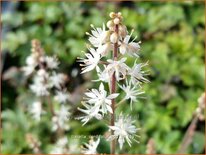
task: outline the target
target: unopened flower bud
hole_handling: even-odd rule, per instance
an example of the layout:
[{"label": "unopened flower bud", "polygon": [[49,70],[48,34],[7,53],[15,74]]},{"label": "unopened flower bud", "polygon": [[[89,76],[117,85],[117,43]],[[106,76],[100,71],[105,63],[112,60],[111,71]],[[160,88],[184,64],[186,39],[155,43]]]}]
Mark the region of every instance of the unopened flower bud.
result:
[{"label": "unopened flower bud", "polygon": [[123,37],[125,37],[127,34],[127,29],[125,25],[119,25],[119,34]]},{"label": "unopened flower bud", "polygon": [[107,23],[107,27],[109,28],[114,26],[114,22],[111,20],[110,19]]},{"label": "unopened flower bud", "polygon": [[201,108],[198,107],[196,110],[196,113],[200,113],[201,112]]},{"label": "unopened flower bud", "polygon": [[120,12],[119,11],[117,15],[119,16],[122,16],[122,13]]},{"label": "unopened flower bud", "polygon": [[203,121],[205,119],[204,115],[200,114],[198,117],[200,121]]},{"label": "unopened flower bud", "polygon": [[118,37],[117,33],[113,32],[115,33],[112,33],[111,37],[110,35],[110,41],[113,43],[117,43],[118,39]]},{"label": "unopened flower bud", "polygon": [[108,15],[112,18],[114,18],[116,14],[113,12],[112,12]]},{"label": "unopened flower bud", "polygon": [[102,40],[104,43],[108,41],[110,36],[110,32],[108,31],[106,31],[103,33]]},{"label": "unopened flower bud", "polygon": [[97,52],[101,54],[102,56],[106,56],[109,51],[111,48],[111,44],[112,43],[108,42],[106,43],[97,49]]},{"label": "unopened flower bud", "polygon": [[114,20],[114,24],[118,25],[120,23],[120,19],[119,18],[115,18]]},{"label": "unopened flower bud", "polygon": [[31,55],[27,57],[26,60],[26,64],[32,66],[33,66],[37,63],[35,58],[34,55]]},{"label": "unopened flower bud", "polygon": [[41,69],[36,73],[40,76],[44,76],[46,73],[47,72],[43,69]]}]

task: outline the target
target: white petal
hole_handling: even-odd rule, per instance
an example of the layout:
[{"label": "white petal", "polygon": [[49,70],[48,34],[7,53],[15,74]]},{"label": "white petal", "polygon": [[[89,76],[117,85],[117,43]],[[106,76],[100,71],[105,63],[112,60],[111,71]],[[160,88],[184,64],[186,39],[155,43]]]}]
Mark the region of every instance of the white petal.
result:
[{"label": "white petal", "polygon": [[112,99],[116,98],[119,94],[120,93],[116,93],[112,94],[107,97],[108,99]]}]

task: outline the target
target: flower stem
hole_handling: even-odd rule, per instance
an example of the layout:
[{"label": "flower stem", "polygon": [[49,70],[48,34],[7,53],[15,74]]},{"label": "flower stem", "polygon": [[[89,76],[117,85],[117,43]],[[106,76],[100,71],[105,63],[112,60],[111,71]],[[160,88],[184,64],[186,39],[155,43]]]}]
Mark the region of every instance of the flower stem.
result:
[{"label": "flower stem", "polygon": [[[112,99],[112,106],[113,114],[111,114],[111,118],[110,125],[113,126],[114,126],[115,116],[115,99]],[[116,92],[116,83],[115,72],[114,72],[112,77],[111,92],[112,94]],[[115,44],[114,42],[113,56],[113,60],[117,60],[118,54],[118,42],[116,42]],[[112,141],[111,139],[110,148],[110,152],[111,154],[115,154],[115,139],[113,139]],[[115,25],[115,33],[119,34],[118,33],[118,25]],[[111,129],[111,135],[115,134],[114,133],[113,129],[112,131]]]},{"label": "flower stem", "polygon": [[185,134],[181,143],[178,151],[177,152],[178,154],[185,153],[186,153],[186,150],[191,143],[192,142],[192,138],[193,138],[196,127],[198,121],[198,117],[196,116],[195,116],[189,126]]}]

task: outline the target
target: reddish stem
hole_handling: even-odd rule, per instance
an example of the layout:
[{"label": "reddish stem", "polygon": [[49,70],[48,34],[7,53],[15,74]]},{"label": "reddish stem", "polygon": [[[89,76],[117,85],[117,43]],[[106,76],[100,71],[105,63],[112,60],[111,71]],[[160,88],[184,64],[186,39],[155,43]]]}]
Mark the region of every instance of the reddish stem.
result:
[{"label": "reddish stem", "polygon": [[[111,114],[111,120],[110,125],[113,126],[114,126],[115,116],[115,99],[112,99],[112,105],[111,105],[113,112],[113,114]],[[116,81],[115,72],[114,72],[112,77],[111,92],[112,94],[116,92]],[[114,44],[113,55],[113,60],[117,60],[118,52],[118,43],[116,43]],[[115,139],[111,141],[111,147],[110,145],[111,150],[111,154],[115,154]],[[115,25],[115,33],[119,34],[118,33],[118,25]],[[114,133],[113,129],[112,131],[111,129],[111,135],[115,134]]]}]

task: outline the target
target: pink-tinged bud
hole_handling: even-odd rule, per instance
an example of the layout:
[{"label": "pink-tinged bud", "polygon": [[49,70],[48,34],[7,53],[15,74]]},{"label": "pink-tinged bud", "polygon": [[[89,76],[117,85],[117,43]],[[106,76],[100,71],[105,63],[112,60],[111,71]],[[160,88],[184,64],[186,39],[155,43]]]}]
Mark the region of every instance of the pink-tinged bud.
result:
[{"label": "pink-tinged bud", "polygon": [[112,33],[112,35],[110,37],[110,41],[113,43],[117,43],[118,39],[118,36],[116,32]]},{"label": "pink-tinged bud", "polygon": [[120,12],[119,11],[117,15],[119,16],[122,16],[122,13]]},{"label": "pink-tinged bud", "polygon": [[40,76],[44,76],[46,73],[47,72],[43,69],[41,69],[36,73]]},{"label": "pink-tinged bud", "polygon": [[111,20],[110,19],[107,23],[107,27],[109,28],[114,26],[114,22]]},{"label": "pink-tinged bud", "polygon": [[104,43],[108,41],[109,41],[110,33],[110,31],[105,31],[102,35],[102,40]]},{"label": "pink-tinged bud", "polygon": [[114,24],[117,25],[120,23],[120,19],[119,18],[115,18],[114,20]]},{"label": "pink-tinged bud", "polygon": [[117,15],[113,12],[112,12],[108,15],[112,18],[113,18]]},{"label": "pink-tinged bud", "polygon": [[125,25],[119,25],[119,33],[121,37],[122,35],[123,39],[127,34],[127,29]]}]

